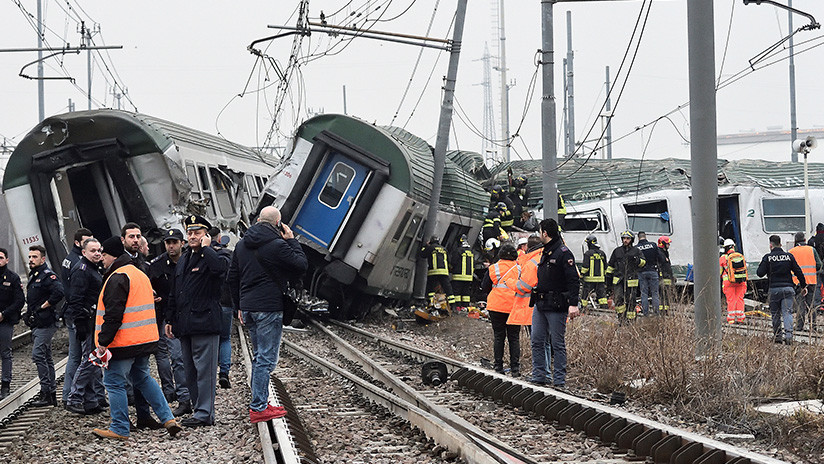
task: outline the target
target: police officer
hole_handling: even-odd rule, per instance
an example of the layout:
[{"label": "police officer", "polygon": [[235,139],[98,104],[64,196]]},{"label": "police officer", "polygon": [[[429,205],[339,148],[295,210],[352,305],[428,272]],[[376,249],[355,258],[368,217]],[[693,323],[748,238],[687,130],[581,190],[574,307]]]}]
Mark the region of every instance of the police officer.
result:
[{"label": "police officer", "polygon": [[63,317],[74,325],[77,339],[81,345],[81,362],[75,372],[70,392],[64,404],[67,410],[81,415],[102,412],[104,407],[100,403],[100,399],[105,399],[105,391],[103,387],[101,370],[89,361],[88,356],[95,348],[94,339],[94,320],[98,299],[102,286],[102,276],[98,270],[98,263],[102,260],[101,245],[98,240],[92,237],[84,240],[81,247],[82,257],[75,265],[70,276],[70,287]]},{"label": "police officer", "polygon": [[616,311],[619,321],[622,325],[627,321],[632,321],[636,318],[635,304],[638,286],[638,269],[643,268],[646,263],[642,253],[632,245],[634,240],[634,234],[627,230],[621,234],[622,244],[614,250],[608,262],[607,273],[607,280],[612,286]]},{"label": "police officer", "polygon": [[427,259],[427,295],[430,301],[434,300],[436,286],[440,285],[442,290],[446,295],[447,301],[450,305],[454,305],[455,299],[449,276],[449,268],[447,254],[446,250],[440,245],[438,237],[432,236],[429,241],[428,245],[422,249],[420,257]]},{"label": "police officer", "polygon": [[66,403],[71,389],[75,372],[81,361],[81,343],[76,336],[75,327],[72,321],[65,319],[65,313],[70,295],[70,275],[73,268],[82,257],[81,245],[88,238],[92,237],[92,233],[89,229],[81,228],[74,233],[74,243],[71,250],[61,264],[61,280],[66,293],[65,298],[65,303],[61,309],[59,314],[64,320],[68,333],[68,337],[69,347],[62,391],[62,399],[64,404]]},{"label": "police officer", "polygon": [[[796,276],[800,286],[802,295],[806,295],[807,290],[804,274],[793,255],[781,249],[781,238],[777,235],[771,235],[769,244],[771,252],[764,256],[756,272],[759,277],[769,276],[769,305],[772,318],[773,340],[776,343],[792,344],[793,321],[791,313],[795,294],[793,284],[792,273]],[[783,337],[781,326],[783,319]]]},{"label": "police officer", "polygon": [[564,388],[567,360],[565,342],[565,334],[567,317],[572,319],[578,316],[578,303],[579,277],[573,254],[562,242],[557,221],[551,218],[540,221],[541,239],[544,245],[537,271],[538,280],[532,292],[533,313],[531,339],[533,358],[532,382],[540,385],[548,383],[548,360],[544,355],[548,334],[552,355],[552,382],[555,387]]},{"label": "police officer", "polygon": [[638,237],[639,241],[636,247],[643,253],[646,264],[638,273],[641,299],[641,304],[644,316],[650,315],[649,300],[651,296],[652,302],[652,314],[658,315],[660,302],[659,297],[659,267],[660,255],[657,245],[648,241],[645,232],[639,232]]},{"label": "police officer", "polygon": [[166,251],[150,262],[149,267],[149,276],[155,295],[155,305],[160,336],[158,343],[158,349],[155,355],[158,373],[161,381],[161,387],[168,402],[178,400],[178,406],[172,413],[177,417],[193,412],[188,390],[185,385],[186,379],[182,358],[182,353],[179,339],[166,337],[165,326],[166,310],[170,292],[170,288],[176,265],[180,258],[184,239],[182,231],[178,229],[169,229],[164,234],[164,246]]},{"label": "police officer", "polygon": [[669,250],[671,243],[671,238],[664,236],[658,238],[658,247],[661,254],[661,259],[659,268],[661,303],[661,307],[664,315],[666,315],[674,302],[676,277],[674,275],[670,259]]},{"label": "police officer", "polygon": [[184,219],[189,247],[177,263],[171,285],[166,317],[167,321],[166,335],[180,339],[186,376],[186,383],[194,410],[192,416],[183,420],[180,425],[191,427],[210,426],[214,424],[215,414],[214,406],[217,381],[219,335],[221,330],[222,312],[220,305],[221,288],[229,266],[229,260],[211,247],[212,240],[207,232],[212,226],[204,217],[192,215]]},{"label": "police officer", "polygon": [[466,235],[461,235],[459,241],[459,245],[453,253],[453,257],[449,261],[452,265],[452,284],[455,296],[457,306],[465,310],[472,306],[471,297],[474,272],[474,256],[467,239]]},{"label": "police officer", "polygon": [[[221,292],[220,303],[222,311],[221,334],[220,332],[218,366],[219,364],[218,381],[221,388],[231,388],[231,384],[229,376],[231,364],[231,336],[234,310],[229,285],[224,279]],[[229,243],[229,236],[221,236],[219,228],[213,227],[208,233],[212,239],[211,247],[231,262],[233,253],[230,249],[225,246]]]},{"label": "police officer", "polygon": [[4,248],[0,248],[0,359],[2,359],[2,374],[0,388],[0,401],[10,394],[10,386],[12,371],[12,353],[11,342],[15,325],[19,322],[21,310],[25,301],[20,277],[8,268],[8,251]]},{"label": "police officer", "polygon": [[588,248],[583,257],[581,272],[583,283],[582,282],[581,301],[582,309],[585,310],[588,306],[590,293],[595,292],[597,300],[597,304],[602,308],[606,308],[608,302],[605,279],[607,258],[605,253],[598,247],[597,237],[590,235],[584,240]]},{"label": "police officer", "polygon": [[30,270],[27,286],[27,310],[23,317],[25,322],[32,330],[32,359],[37,368],[40,385],[40,391],[38,397],[30,406],[36,407],[49,406],[57,406],[55,372],[51,349],[52,339],[57,329],[57,322],[56,306],[62,299],[64,295],[63,285],[56,274],[46,265],[46,249],[40,245],[29,246],[28,263]]}]

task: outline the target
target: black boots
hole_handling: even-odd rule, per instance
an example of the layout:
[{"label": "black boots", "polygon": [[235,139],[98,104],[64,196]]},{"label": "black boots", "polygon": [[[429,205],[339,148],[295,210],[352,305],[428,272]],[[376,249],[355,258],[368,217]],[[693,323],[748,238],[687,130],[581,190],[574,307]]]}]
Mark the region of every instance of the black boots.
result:
[{"label": "black boots", "polygon": [[48,393],[41,391],[38,396],[29,406],[36,407],[53,406],[57,406],[56,392]]},{"label": "black boots", "polygon": [[10,392],[10,382],[3,382],[0,386],[0,400],[4,399],[9,396]]},{"label": "black boots", "polygon": [[181,415],[192,413],[192,406],[190,401],[184,401],[182,402],[178,401],[178,407],[172,411],[173,416],[178,417],[183,416]]}]

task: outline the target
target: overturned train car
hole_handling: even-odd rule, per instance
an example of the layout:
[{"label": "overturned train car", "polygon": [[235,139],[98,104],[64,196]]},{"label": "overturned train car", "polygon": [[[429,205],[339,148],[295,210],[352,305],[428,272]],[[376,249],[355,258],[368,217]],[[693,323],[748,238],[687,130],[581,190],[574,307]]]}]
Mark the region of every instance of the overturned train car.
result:
[{"label": "overturned train car", "polygon": [[[272,204],[281,210],[284,220],[290,224],[310,259],[310,271],[307,282],[310,293],[330,302],[330,312],[347,317],[363,313],[377,298],[387,300],[404,300],[413,296],[416,264],[424,237],[423,232],[431,195],[433,174],[433,148],[423,140],[399,128],[376,126],[352,117],[340,115],[320,115],[306,121],[298,127],[276,175],[272,177],[262,195],[258,209]],[[448,248],[464,233],[473,241],[480,231],[489,196],[475,179],[452,161],[447,160],[434,232]]]},{"label": "overturned train car", "polygon": [[252,150],[211,135],[147,115],[115,110],[95,110],[68,113],[47,118],[30,131],[20,142],[9,159],[3,180],[3,191],[21,251],[26,254],[29,246],[39,244],[46,248],[52,266],[57,268],[72,244],[75,230],[81,227],[89,228],[100,240],[119,234],[121,225],[129,221],[138,223],[151,243],[159,247],[163,229],[179,227],[183,216],[194,213],[203,214],[224,231],[238,231],[243,229],[265,183],[274,170],[274,161]]}]

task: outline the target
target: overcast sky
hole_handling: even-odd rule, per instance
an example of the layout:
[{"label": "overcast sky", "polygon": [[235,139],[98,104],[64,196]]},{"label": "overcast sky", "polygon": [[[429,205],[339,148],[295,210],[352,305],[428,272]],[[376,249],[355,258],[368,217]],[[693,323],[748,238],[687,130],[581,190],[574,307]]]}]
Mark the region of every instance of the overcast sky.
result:
[{"label": "overcast sky", "polygon": [[[54,47],[79,44],[78,17],[89,18],[101,28],[95,44],[123,45],[123,50],[109,51],[106,61],[140,112],[164,118],[248,145],[262,145],[269,128],[277,84],[270,67],[269,81],[246,48],[253,40],[277,33],[268,24],[295,25],[297,0],[217,2],[43,0],[48,43]],[[321,56],[301,66],[280,120],[282,132],[292,133],[295,122],[306,118],[306,110],[343,113],[343,85],[346,89],[347,113],[383,125],[391,124],[411,75],[413,81],[394,122],[435,144],[442,79],[446,72],[448,53],[428,49],[423,52],[417,72],[412,73],[420,48],[358,37],[336,55]],[[654,127],[634,131],[688,101],[686,1],[654,1],[635,61],[613,118],[613,138],[629,135],[614,144],[613,157],[640,157],[649,142],[645,157],[660,158],[684,154],[684,138],[689,139],[689,107],[675,112]],[[563,107],[561,61],[566,52],[566,11],[572,11],[575,64],[575,124],[578,141],[595,125],[591,138],[599,132],[598,111],[603,102],[605,66],[609,66],[614,81],[643,3],[639,1],[556,3],[555,10],[556,89],[559,126]],[[527,96],[536,51],[541,47],[540,0],[511,0],[506,2],[507,76],[516,83],[510,92],[511,132],[515,131],[525,106],[529,108],[511,158],[540,157],[540,75],[530,105]],[[718,92],[718,134],[790,126],[788,64],[785,60],[745,76]],[[787,13],[768,4],[744,6],[742,0],[715,1],[716,70],[723,81],[748,68],[748,60],[787,35]],[[492,20],[493,0],[472,0],[469,5],[455,96],[467,115],[455,119],[451,147],[481,152],[482,141],[468,126],[483,127],[483,54],[485,42],[497,54],[497,41]],[[312,0],[308,12],[315,22],[323,10],[330,25],[348,22],[354,10],[358,26],[384,12],[384,20],[406,13],[391,21],[369,23],[376,30],[426,36],[434,8],[438,4],[429,36],[447,38],[457,2],[429,0]],[[36,58],[35,53],[0,53],[0,135],[18,140],[37,123],[37,83],[17,76],[23,66]],[[822,111],[824,46],[796,56],[798,127],[811,128],[824,126]],[[65,80],[46,81],[46,116],[66,112],[70,97],[78,110],[86,108],[86,53],[48,60],[46,76],[70,74],[78,87]],[[0,3],[0,48],[35,47],[36,33],[14,0]],[[103,77],[113,81],[97,56],[93,80],[93,107],[117,106]],[[259,46],[283,67],[287,64],[293,39],[289,36]],[[304,40],[300,56],[322,52],[341,39],[315,34]],[[824,43],[821,30],[796,34],[797,51]],[[824,20],[824,1],[794,0],[794,6]],[[499,116],[498,80],[493,75],[494,115]],[[36,15],[36,1],[19,0],[28,13]],[[789,140],[787,152],[775,153],[773,159],[789,159]],[[808,20],[794,16],[795,28]],[[629,66],[625,65],[617,84],[621,84]],[[237,99],[250,77],[246,95]],[[125,109],[134,109],[125,99],[120,102]],[[770,61],[788,56],[785,50]],[[26,70],[36,76],[36,66]],[[292,110],[300,102],[299,114]]]}]

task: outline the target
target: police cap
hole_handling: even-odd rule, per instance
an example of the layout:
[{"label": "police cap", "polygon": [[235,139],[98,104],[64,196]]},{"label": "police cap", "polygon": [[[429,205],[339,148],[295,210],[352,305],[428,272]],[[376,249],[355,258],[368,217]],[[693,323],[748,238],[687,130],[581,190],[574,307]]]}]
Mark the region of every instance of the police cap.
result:
[{"label": "police cap", "polygon": [[184,226],[187,231],[202,229],[206,229],[207,230],[212,228],[212,226],[207,219],[199,215],[191,215],[184,218],[183,223]]},{"label": "police cap", "polygon": [[183,232],[178,229],[168,229],[164,234],[164,242],[168,240],[176,240],[183,241]]}]

